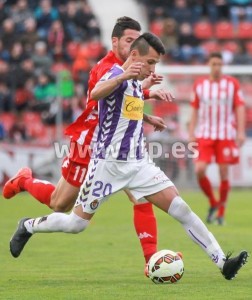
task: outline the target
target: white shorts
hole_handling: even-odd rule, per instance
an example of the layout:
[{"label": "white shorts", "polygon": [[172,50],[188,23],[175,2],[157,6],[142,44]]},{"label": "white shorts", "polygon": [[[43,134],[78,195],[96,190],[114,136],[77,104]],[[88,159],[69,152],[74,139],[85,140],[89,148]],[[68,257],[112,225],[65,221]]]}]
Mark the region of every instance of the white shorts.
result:
[{"label": "white shorts", "polygon": [[128,188],[136,200],[140,200],[142,197],[154,194],[168,187],[174,186],[173,182],[156,166],[150,158],[147,155],[145,158],[139,161],[135,162],[112,161],[100,160],[91,160],[85,180],[80,189],[79,195],[75,205],[76,206],[82,205],[84,212],[91,214],[95,213],[97,209],[108,197],[110,195],[116,192]]}]

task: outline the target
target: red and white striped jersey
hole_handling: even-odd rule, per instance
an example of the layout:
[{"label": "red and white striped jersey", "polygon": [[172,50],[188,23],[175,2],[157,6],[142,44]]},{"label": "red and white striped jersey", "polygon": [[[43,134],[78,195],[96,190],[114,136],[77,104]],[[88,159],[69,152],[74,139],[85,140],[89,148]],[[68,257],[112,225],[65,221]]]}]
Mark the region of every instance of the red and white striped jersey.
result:
[{"label": "red and white striped jersey", "polygon": [[244,105],[244,100],[241,93],[238,80],[230,76],[223,75],[219,81],[213,81],[206,77],[199,78],[194,85],[194,96],[191,102],[191,105],[198,110],[198,121],[196,131],[196,137],[199,138],[217,140],[231,140],[236,138],[236,133],[235,108],[239,105]]}]

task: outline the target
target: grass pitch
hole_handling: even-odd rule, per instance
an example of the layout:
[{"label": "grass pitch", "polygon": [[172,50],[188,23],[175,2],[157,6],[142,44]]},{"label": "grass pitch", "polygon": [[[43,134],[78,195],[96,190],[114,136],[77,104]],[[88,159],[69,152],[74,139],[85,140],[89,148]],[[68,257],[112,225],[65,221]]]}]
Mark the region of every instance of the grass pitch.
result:
[{"label": "grass pitch", "polygon": [[[160,300],[165,299],[174,300],[206,299],[237,300],[252,299],[252,264],[250,260],[242,269],[236,279],[232,281],[225,280],[216,267],[202,250],[188,238],[180,224],[164,213],[155,208],[158,223],[159,237],[159,249],[169,249],[183,252],[184,258],[185,272],[181,282],[171,285],[156,285],[143,276],[144,262],[139,242],[134,231],[132,219],[132,204],[127,200],[123,193],[118,193],[100,208],[86,232],[76,235],[59,233],[45,234],[38,234],[31,238],[20,257],[15,259],[9,254],[9,240],[16,228],[18,220],[25,216],[39,216],[50,213],[49,209],[33,200],[28,194],[23,193],[10,200],[5,200],[0,196],[1,213],[0,222],[0,299],[7,300],[40,299],[61,300],[80,299],[101,300],[126,299],[147,300],[151,299]],[[251,190],[232,190],[230,197],[225,226],[209,225],[210,229],[217,238],[224,251],[232,251],[236,254],[243,249],[252,250],[252,211]],[[200,217],[205,221],[207,202],[200,192],[182,192],[181,194]]]}]

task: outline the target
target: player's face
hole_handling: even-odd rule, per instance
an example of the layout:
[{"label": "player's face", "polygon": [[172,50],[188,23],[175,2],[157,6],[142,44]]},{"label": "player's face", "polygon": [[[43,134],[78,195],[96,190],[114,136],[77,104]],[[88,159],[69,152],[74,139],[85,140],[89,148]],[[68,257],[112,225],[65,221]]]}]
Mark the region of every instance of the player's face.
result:
[{"label": "player's face", "polygon": [[113,50],[118,57],[124,62],[126,61],[129,55],[130,51],[130,47],[133,42],[140,36],[140,32],[135,30],[130,29],[126,29],[124,32],[123,36],[119,39],[117,38],[113,38]]},{"label": "player's face", "polygon": [[134,61],[143,63],[143,65],[141,69],[141,73],[139,75],[137,79],[139,80],[143,80],[151,75],[151,73],[155,73],[155,69],[156,65],[160,60],[160,54],[159,54],[151,47],[149,47],[149,51],[147,54],[143,56],[139,55],[138,51],[136,49],[136,56],[134,57]]},{"label": "player's face", "polygon": [[209,61],[210,70],[210,74],[213,79],[217,79],[221,76],[222,72],[222,68],[223,64],[222,59],[221,59],[217,57],[212,57]]}]

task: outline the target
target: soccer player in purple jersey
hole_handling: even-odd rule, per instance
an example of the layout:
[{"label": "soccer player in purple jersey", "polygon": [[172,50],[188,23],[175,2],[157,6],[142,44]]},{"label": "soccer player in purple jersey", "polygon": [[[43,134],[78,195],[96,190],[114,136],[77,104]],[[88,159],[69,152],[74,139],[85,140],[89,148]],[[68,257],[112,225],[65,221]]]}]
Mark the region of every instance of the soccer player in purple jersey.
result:
[{"label": "soccer player in purple jersey", "polygon": [[92,91],[92,99],[99,100],[99,119],[100,125],[97,146],[86,177],[71,215],[56,213],[37,218],[25,218],[20,221],[17,229],[10,242],[10,251],[14,257],[18,257],[31,236],[36,233],[43,232],[55,232],[78,233],[84,230],[100,205],[111,194],[126,188],[132,193],[136,200],[143,197],[180,222],[191,239],[202,248],[221,271],[224,277],[228,280],[234,278],[238,271],[246,262],[248,255],[247,251],[241,251],[239,255],[233,258],[226,256],[215,238],[205,225],[180,196],[175,186],[170,180],[151,160],[142,144],[143,136],[142,123],[144,102],[141,81],[155,71],[155,66],[159,62],[161,55],[165,53],[164,47],[159,38],[150,33],[144,33],[132,43],[129,58],[122,66],[114,65],[110,71],[106,73]]}]

